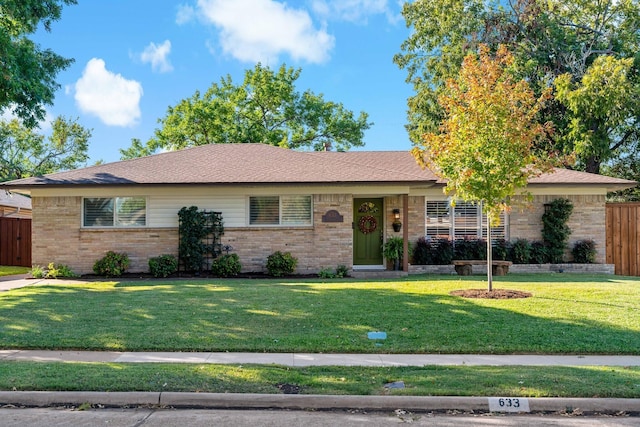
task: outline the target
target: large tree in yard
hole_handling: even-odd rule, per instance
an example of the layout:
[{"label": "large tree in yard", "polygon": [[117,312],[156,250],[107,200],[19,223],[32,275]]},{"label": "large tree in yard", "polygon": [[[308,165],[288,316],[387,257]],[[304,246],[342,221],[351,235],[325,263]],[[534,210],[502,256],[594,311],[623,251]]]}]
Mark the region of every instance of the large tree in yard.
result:
[{"label": "large tree in yard", "polygon": [[52,123],[51,135],[47,137],[26,126],[16,119],[9,121],[0,120],[0,182],[34,176],[38,176],[63,170],[71,170],[84,165],[88,159],[88,141],[91,136],[91,132],[80,125],[75,120],[58,117]]},{"label": "large tree in yard", "polygon": [[158,121],[162,126],[155,131],[155,136],[144,145],[135,139],[130,148],[121,151],[122,159],[151,154],[159,149],[169,150],[214,143],[262,143],[294,149],[318,150],[347,150],[352,147],[363,146],[364,131],[372,125],[367,120],[367,114],[362,112],[356,117],[341,104],[324,100],[322,95],[317,95],[308,90],[301,93],[294,87],[301,71],[282,65],[276,72],[258,63],[254,68],[246,71],[242,84],[235,84],[230,75],[213,84],[203,95],[199,92],[169,108],[166,116]]},{"label": "large tree in yard", "polygon": [[15,113],[28,128],[35,127],[39,121],[43,120],[45,115],[44,105],[52,104],[55,92],[59,87],[55,80],[57,73],[70,65],[73,60],[65,58],[48,49],[43,49],[27,37],[35,32],[41,24],[46,31],[50,31],[52,22],[59,19],[63,5],[76,4],[76,0],[1,0],[0,5],[0,112],[8,109]]},{"label": "large tree in yard", "polygon": [[[448,78],[455,78],[465,55],[477,51],[479,44],[485,44],[495,52],[499,45],[505,45],[514,56],[513,70],[519,78],[526,79],[538,97],[550,87],[558,90],[541,111],[542,122],[553,121],[555,132],[547,137],[545,150],[575,155],[578,168],[597,173],[602,163],[615,158],[638,142],[637,121],[637,95],[640,85],[638,70],[640,63],[640,2],[633,0],[515,0],[497,2],[486,0],[417,0],[405,3],[402,14],[412,31],[393,60],[408,73],[407,81],[413,84],[416,94],[408,100],[408,131],[414,144],[426,132],[436,131],[444,113],[437,100]],[[597,104],[603,100],[610,101],[615,97],[616,106],[614,119],[603,124],[604,115],[602,111],[591,114],[590,108],[601,109]],[[626,68],[626,92],[614,87],[620,78],[617,66]],[[600,79],[597,84],[588,81],[594,78]],[[592,106],[586,106],[590,95]]]},{"label": "large tree in yard", "polygon": [[487,217],[487,255],[488,288],[492,292],[491,226],[499,225],[501,212],[509,209],[512,196],[523,193],[529,179],[551,169],[550,159],[537,156],[535,148],[552,130],[538,122],[538,115],[549,92],[537,98],[525,80],[516,81],[508,69],[515,63],[512,56],[502,45],[493,57],[487,46],[480,45],[479,55],[471,54],[465,57],[458,77],[447,81],[438,101],[444,113],[439,132],[427,132],[413,150],[413,154],[422,166],[431,168],[438,176],[446,180],[445,192],[453,195],[457,199],[482,203],[483,210]]}]

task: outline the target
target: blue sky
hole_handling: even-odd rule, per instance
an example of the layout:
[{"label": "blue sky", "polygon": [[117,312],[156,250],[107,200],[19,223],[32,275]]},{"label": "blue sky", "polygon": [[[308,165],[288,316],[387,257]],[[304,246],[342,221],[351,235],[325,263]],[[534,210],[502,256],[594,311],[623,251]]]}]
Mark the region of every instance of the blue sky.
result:
[{"label": "blue sky", "polygon": [[391,60],[409,34],[401,15],[401,2],[394,0],[305,0],[293,1],[259,0],[185,0],[178,2],[162,0],[80,0],[77,5],[65,7],[61,19],[53,24],[51,33],[39,32],[34,38],[44,48],[50,48],[62,56],[74,58],[75,63],[57,76],[60,87],[53,106],[47,106],[48,117],[64,116],[75,118],[85,127],[93,130],[90,145],[90,165],[99,159],[108,162],[120,160],[119,149],[129,147],[133,137],[146,142],[158,126],[157,120],[165,116],[168,107],[193,95],[196,90],[204,91],[229,73],[237,84],[242,81],[244,71],[259,62],[276,70],[282,63],[303,69],[296,88],[324,94],[325,100],[340,102],[354,112],[366,111],[374,125],[365,135],[365,150],[409,150],[411,145],[404,127],[406,120],[406,99],[413,93],[404,73]]}]

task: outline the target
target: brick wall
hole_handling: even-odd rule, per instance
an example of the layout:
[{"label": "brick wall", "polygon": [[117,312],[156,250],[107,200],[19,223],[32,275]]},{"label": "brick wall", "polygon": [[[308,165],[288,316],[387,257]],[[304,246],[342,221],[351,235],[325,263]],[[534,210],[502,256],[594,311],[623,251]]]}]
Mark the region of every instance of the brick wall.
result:
[{"label": "brick wall", "polygon": [[[67,265],[78,274],[91,274],[93,264],[109,250],[127,253],[130,259],[129,272],[148,272],[148,258],[164,254],[178,255],[178,230],[173,228],[121,229],[81,229],[81,197],[56,197],[44,198],[38,197],[33,200],[34,217],[32,234],[33,238],[33,264],[44,266],[51,262]],[[352,195],[314,195],[314,227],[240,228],[227,228],[222,239],[223,244],[231,245],[240,258],[244,271],[265,271],[266,257],[277,250],[290,252],[299,259],[297,272],[301,274],[314,273],[325,267],[336,268],[340,263],[352,268]],[[322,217],[328,210],[337,210],[343,217],[343,222],[323,222]]]},{"label": "brick wall", "polygon": [[164,254],[172,254],[177,256],[178,238],[178,229],[157,228],[137,229],[81,229],[81,197],[56,197],[42,198],[38,197],[33,199],[32,245],[32,264],[45,266],[50,262],[67,265],[77,274],[87,274],[92,273],[93,264],[110,250],[127,253],[130,259],[129,272],[147,272],[149,258]]},{"label": "brick wall", "polygon": [[571,261],[570,249],[577,240],[590,239],[595,241],[597,250],[596,263],[604,263],[606,247],[605,212],[605,195],[554,195],[552,196],[535,196],[531,204],[525,207],[515,207],[510,215],[510,236],[512,241],[518,238],[525,238],[529,240],[541,240],[542,223],[541,218],[544,211],[544,204],[559,198],[567,198],[573,205],[573,212],[567,223],[572,232],[569,237],[568,248],[565,257],[567,261]]},{"label": "brick wall", "polygon": [[[244,271],[255,272],[261,272],[266,271],[265,265],[267,257],[275,251],[289,252],[298,259],[298,266],[296,272],[300,274],[309,274],[316,273],[323,268],[334,268],[341,264],[351,268],[353,259],[352,252],[352,195],[314,195],[314,227],[274,227],[229,228],[225,230],[225,234],[222,239],[223,244],[231,245],[240,258]],[[330,210],[336,210],[343,218],[343,222],[322,222],[322,216]]]},{"label": "brick wall", "polygon": [[[174,228],[130,229],[81,229],[81,197],[34,197],[33,202],[33,264],[45,266],[50,262],[68,265],[75,272],[81,274],[91,273],[93,264],[109,250],[128,253],[131,261],[129,272],[148,272],[148,258],[164,254],[177,254],[178,242],[178,230]],[[324,268],[342,265],[352,268],[352,232],[353,211],[351,194],[314,195],[314,227],[240,228],[226,228],[222,243],[231,245],[240,258],[244,271],[265,271],[266,257],[276,251],[289,251],[299,259],[297,272],[301,274],[315,273]],[[544,211],[543,204],[559,197],[568,197],[575,207],[568,224],[571,229],[570,248],[576,240],[589,238],[594,240],[598,251],[596,262],[605,263],[605,209],[604,196],[536,196],[530,207],[522,210],[515,207],[510,216],[511,238],[523,237],[532,240],[541,240],[541,216]],[[424,197],[412,196],[408,198],[409,231],[409,241],[413,243],[424,234]],[[392,227],[393,217],[392,210],[397,207],[403,211],[402,196],[385,198],[385,231],[387,236],[402,236],[402,232],[394,233]],[[343,222],[322,222],[322,216],[331,210],[336,210],[343,218]]]}]

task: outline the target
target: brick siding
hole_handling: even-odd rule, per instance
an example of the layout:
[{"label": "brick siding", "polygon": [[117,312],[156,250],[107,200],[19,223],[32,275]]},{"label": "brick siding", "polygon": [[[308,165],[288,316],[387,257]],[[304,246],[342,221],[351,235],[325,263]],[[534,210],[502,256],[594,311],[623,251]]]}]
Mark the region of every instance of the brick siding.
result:
[{"label": "brick siding", "polygon": [[565,259],[570,262],[572,258],[570,251],[576,241],[586,239],[592,239],[596,244],[597,253],[595,263],[605,263],[606,241],[605,218],[605,195],[554,195],[552,196],[535,196],[531,204],[523,207],[515,207],[510,215],[510,232],[511,240],[518,238],[525,238],[529,240],[542,240],[542,223],[541,218],[544,212],[544,204],[559,198],[567,198],[573,205],[573,211],[567,224],[571,230],[568,242],[568,248],[565,254]]}]

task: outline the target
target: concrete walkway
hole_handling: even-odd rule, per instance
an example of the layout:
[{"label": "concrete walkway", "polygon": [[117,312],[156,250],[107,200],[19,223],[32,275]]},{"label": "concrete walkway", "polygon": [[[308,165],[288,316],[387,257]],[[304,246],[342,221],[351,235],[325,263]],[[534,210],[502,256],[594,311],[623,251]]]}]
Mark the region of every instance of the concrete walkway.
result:
[{"label": "concrete walkway", "polygon": [[437,365],[498,366],[640,366],[640,356],[610,355],[482,355],[460,354],[347,354],[291,353],[239,353],[217,352],[119,352],[73,351],[11,350],[0,350],[0,361],[47,361],[134,363],[180,363],[209,364],[275,364],[294,367],[319,366],[361,366],[376,367]]}]

